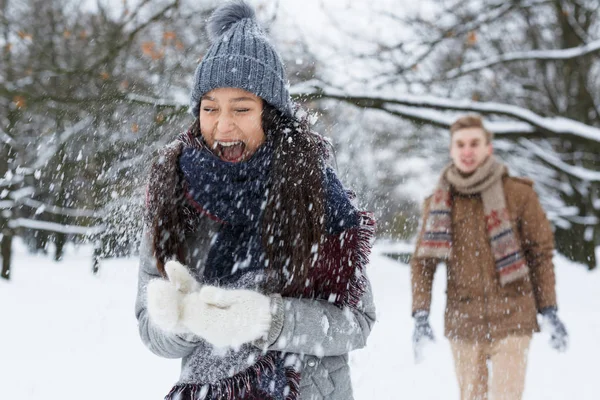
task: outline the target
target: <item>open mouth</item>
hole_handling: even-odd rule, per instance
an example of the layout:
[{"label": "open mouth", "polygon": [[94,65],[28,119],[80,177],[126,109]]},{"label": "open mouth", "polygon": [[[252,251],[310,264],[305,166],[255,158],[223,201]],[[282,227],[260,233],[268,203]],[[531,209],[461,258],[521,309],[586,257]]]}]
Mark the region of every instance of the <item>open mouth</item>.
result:
[{"label": "open mouth", "polygon": [[225,161],[230,162],[237,162],[241,161],[245,158],[246,152],[245,153],[246,145],[241,141],[215,141],[213,149],[218,157]]}]

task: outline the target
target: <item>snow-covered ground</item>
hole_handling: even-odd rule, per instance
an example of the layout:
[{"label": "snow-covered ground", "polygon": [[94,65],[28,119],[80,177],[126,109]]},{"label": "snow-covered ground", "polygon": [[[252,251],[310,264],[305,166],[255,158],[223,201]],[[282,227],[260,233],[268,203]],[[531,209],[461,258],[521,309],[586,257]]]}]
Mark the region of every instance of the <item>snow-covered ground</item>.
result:
[{"label": "snow-covered ground", "polygon": [[[136,287],[137,261],[133,259],[104,260],[98,277],[91,274],[90,248],[69,249],[65,261],[56,264],[46,257],[28,255],[21,246],[16,246],[12,282],[0,282],[0,399],[21,400],[51,400],[162,399],[178,376],[178,361],[162,359],[147,351],[139,340],[133,310]],[[432,322],[438,341],[427,349],[425,361],[417,366],[413,362],[410,341],[411,334],[409,268],[378,254],[375,250],[369,272],[374,287],[379,319],[365,349],[352,353],[353,378],[357,400],[434,399],[458,399],[449,345],[443,337],[444,271],[439,269],[435,283]],[[597,376],[600,357],[600,270],[592,273],[557,256],[558,292],[561,315],[572,337],[568,353],[558,354],[551,350],[544,334],[536,335],[532,345],[524,400],[600,399],[600,381]]]}]

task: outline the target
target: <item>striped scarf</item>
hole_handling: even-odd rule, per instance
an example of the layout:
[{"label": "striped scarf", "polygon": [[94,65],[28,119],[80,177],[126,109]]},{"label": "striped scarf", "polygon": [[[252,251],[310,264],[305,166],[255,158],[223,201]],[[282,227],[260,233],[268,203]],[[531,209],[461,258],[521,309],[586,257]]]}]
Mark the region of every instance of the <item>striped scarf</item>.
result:
[{"label": "striped scarf", "polygon": [[452,163],[444,169],[430,203],[430,210],[424,225],[425,232],[416,253],[417,257],[438,258],[444,260],[449,258],[452,247],[452,189],[462,194],[480,194],[482,199],[486,226],[500,284],[502,286],[528,275],[529,271],[519,243],[514,233],[506,203],[502,181],[502,177],[507,174],[507,167],[491,155],[471,176],[463,177]]}]

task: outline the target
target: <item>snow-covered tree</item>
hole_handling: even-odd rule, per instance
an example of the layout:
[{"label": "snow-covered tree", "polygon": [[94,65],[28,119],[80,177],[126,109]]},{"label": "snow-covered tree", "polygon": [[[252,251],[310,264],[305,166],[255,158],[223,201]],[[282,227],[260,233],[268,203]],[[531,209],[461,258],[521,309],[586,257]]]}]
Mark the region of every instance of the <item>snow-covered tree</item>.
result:
[{"label": "snow-covered tree", "polygon": [[[137,189],[137,198],[142,198],[143,163],[141,159],[149,154],[149,149],[167,140],[162,129],[168,124],[172,130],[186,110],[185,106],[172,107],[175,99],[187,90],[187,80],[203,47],[203,40],[194,30],[201,31],[205,17],[201,8],[183,9],[177,0],[163,0],[113,4],[100,1],[94,6],[76,1],[47,0],[7,1],[1,2],[0,41],[2,56],[0,71],[0,182],[3,277],[9,277],[11,240],[14,235],[25,236],[32,247],[45,248],[48,241],[54,242],[56,260],[60,258],[64,243],[82,235],[97,238],[101,230],[100,243],[115,239],[106,236],[118,231],[105,221],[116,223],[126,221],[131,212],[124,204],[138,205],[139,201],[123,202]],[[130,229],[131,236],[139,235],[139,230]]]},{"label": "snow-covered tree", "polygon": [[[367,7],[361,3],[327,10],[331,23],[342,39],[330,40],[330,72],[319,80],[296,86],[296,93],[348,102],[360,107],[377,109],[415,123],[414,129],[422,134],[422,149],[434,144],[441,131],[423,129],[424,125],[446,129],[460,113],[476,112],[484,115],[498,139],[497,149],[501,156],[509,159],[514,172],[532,176],[538,183],[537,188],[556,229],[556,241],[559,251],[591,268],[596,266],[594,248],[600,244],[600,185],[598,180],[600,144],[600,14],[598,2],[593,0],[569,0],[465,1],[434,0],[420,3],[418,7]],[[398,130],[398,141],[406,140],[406,131]],[[362,20],[370,29],[360,29]]]}]

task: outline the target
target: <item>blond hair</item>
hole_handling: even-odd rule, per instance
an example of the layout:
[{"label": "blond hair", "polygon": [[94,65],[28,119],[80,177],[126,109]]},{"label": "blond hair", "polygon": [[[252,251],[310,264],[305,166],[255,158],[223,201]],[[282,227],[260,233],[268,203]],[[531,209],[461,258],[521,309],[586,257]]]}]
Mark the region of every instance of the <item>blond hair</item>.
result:
[{"label": "blond hair", "polygon": [[484,135],[488,144],[493,140],[493,133],[484,127],[482,118],[479,115],[472,114],[459,117],[450,127],[451,138],[456,131],[467,128],[480,128],[484,133]]}]

